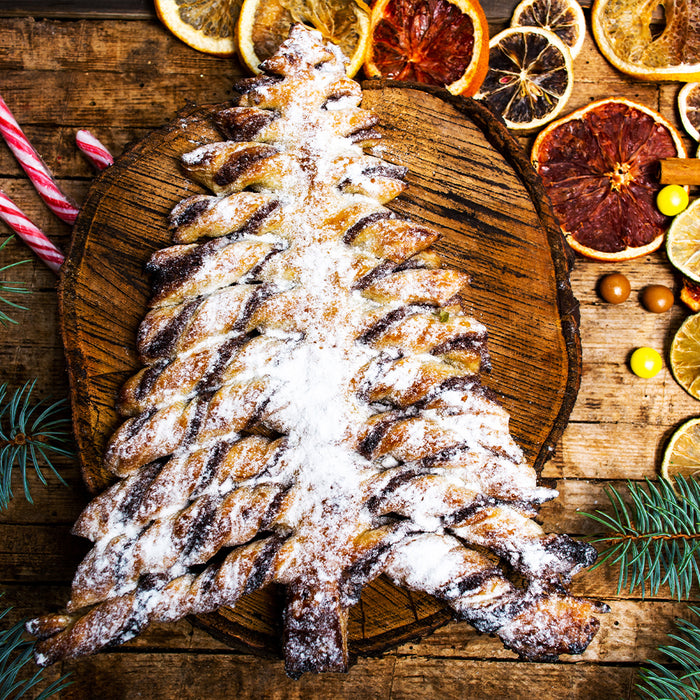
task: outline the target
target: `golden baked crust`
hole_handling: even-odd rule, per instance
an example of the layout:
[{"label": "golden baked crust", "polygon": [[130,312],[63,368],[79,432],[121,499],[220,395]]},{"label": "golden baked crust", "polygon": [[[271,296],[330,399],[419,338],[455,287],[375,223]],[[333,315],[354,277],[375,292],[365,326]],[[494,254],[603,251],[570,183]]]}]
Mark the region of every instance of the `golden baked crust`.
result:
[{"label": "golden baked crust", "polygon": [[[540,486],[508,431],[508,415],[479,379],[488,364],[485,326],[463,313],[459,293],[468,282],[466,274],[443,268],[431,248],[439,233],[401,218],[383,205],[403,191],[405,170],[362,151],[378,142],[375,116],[359,107],[361,90],[345,76],[341,53],[305,27],[297,28],[264,67],[266,74],[243,84],[239,105],[222,111],[216,120],[228,140],[203,146],[183,156],[184,171],[214,193],[184,199],[171,213],[174,246],[157,252],[152,258],[153,296],[136,341],[144,368],[124,385],[118,404],[125,420],[109,442],[104,463],[120,480],[87,506],[73,530],[96,544],[77,570],[67,614],[41,617],[28,626],[38,638],[37,661],[46,664],[121,643],[149,624],[234,605],[240,596],[273,582],[287,587],[283,643],[288,674],[347,669],[347,612],[368,582],[383,572],[398,584],[436,595],[481,631],[494,632],[525,659],[547,659],[584,649],[597,629],[601,605],[566,593],[569,577],[595,559],[594,549],[562,535],[547,535],[533,519],[541,503],[557,494]],[[525,584],[513,582],[505,571],[513,569]]]}]

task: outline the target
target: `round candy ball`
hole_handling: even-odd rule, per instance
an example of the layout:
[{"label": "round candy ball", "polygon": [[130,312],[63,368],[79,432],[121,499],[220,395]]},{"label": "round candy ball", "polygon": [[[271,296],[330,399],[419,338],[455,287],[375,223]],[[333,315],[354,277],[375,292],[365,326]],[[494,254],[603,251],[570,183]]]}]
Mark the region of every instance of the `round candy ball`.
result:
[{"label": "round candy ball", "polygon": [[662,313],[670,309],[674,302],[674,298],[672,290],[663,285],[649,285],[642,290],[641,300],[643,305],[648,311],[656,313]]},{"label": "round candy ball", "polygon": [[630,296],[630,284],[628,279],[622,273],[613,273],[603,276],[599,283],[599,292],[602,298],[608,303],[617,304],[624,302]]},{"label": "round candy ball", "polygon": [[633,352],[630,358],[630,368],[636,375],[642,378],[651,378],[657,375],[661,369],[663,364],[660,354],[652,348],[648,347],[640,347]]},{"label": "round candy ball", "polygon": [[656,200],[657,207],[661,213],[667,216],[675,216],[687,208],[689,201],[688,193],[685,188],[679,185],[672,184],[664,187],[658,192]]}]

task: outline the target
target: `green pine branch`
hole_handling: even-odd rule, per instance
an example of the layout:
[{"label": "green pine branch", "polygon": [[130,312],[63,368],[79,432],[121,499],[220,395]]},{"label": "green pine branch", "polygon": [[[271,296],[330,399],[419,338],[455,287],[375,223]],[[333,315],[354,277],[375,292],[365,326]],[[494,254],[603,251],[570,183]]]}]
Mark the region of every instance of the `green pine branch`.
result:
[{"label": "green pine branch", "polygon": [[[0,303],[20,310],[26,310],[26,307],[20,305],[6,298],[5,294],[26,294],[31,292],[19,283],[0,279]],[[18,323],[12,318],[0,307],[0,324],[5,326],[9,323]],[[0,274],[29,261],[25,259],[0,267]],[[5,247],[14,237],[10,235],[0,246],[1,252]]]},{"label": "green pine branch", "polygon": [[[44,681],[44,668],[38,668],[26,679],[26,671],[30,672],[34,665],[34,652],[35,642],[27,639],[24,630],[25,621],[20,621],[8,629],[0,631],[0,700],[17,700],[27,695],[30,690],[37,691],[37,686]],[[67,681],[69,674],[65,674],[51,683],[37,695],[32,695],[37,700],[45,700],[69,685]],[[11,608],[7,608],[0,613],[0,621],[10,612]]]},{"label": "green pine branch", "polygon": [[[670,700],[686,700],[690,698],[700,698],[700,627],[696,622],[680,619],[675,621],[680,634],[670,634],[669,639],[676,643],[659,647],[659,651],[666,657],[666,662],[670,667],[655,661],[649,661],[640,669],[636,689],[641,697],[651,700],[665,699]],[[689,605],[689,611],[700,617],[700,608]]]},{"label": "green pine branch", "polygon": [[63,412],[66,400],[51,401],[46,398],[32,403],[31,396],[36,380],[26,383],[10,395],[6,384],[0,384],[0,510],[7,508],[12,497],[12,474],[15,469],[19,471],[26,499],[33,503],[28,482],[28,469],[33,468],[42,483],[48,485],[42,469],[42,464],[52,472],[62,484],[67,485],[52,463],[52,459],[58,455],[71,456],[70,420]]},{"label": "green pine branch", "polygon": [[[600,511],[584,514],[604,527],[605,532],[592,540],[604,546],[595,567],[605,564],[619,567],[618,594],[625,588],[631,592],[640,588],[643,598],[648,592],[654,596],[662,585],[667,584],[673,596],[688,599],[693,584],[700,583],[700,481],[677,476],[674,485],[664,479],[637,484],[628,480],[625,498],[613,487],[607,487],[606,492],[612,507],[612,513]],[[700,700],[700,625],[683,619],[675,621],[680,634],[669,634],[669,644],[658,649],[665,658],[663,663],[649,660],[639,669],[636,689],[640,697],[650,700]],[[700,615],[700,607],[688,606],[695,615]]]},{"label": "green pine branch", "polygon": [[648,593],[655,596],[661,586],[668,585],[672,596],[679,599],[688,597],[693,584],[700,580],[700,484],[694,479],[676,477],[675,488],[663,478],[655,482],[647,480],[645,484],[627,483],[629,503],[611,486],[605,489],[614,511],[610,514],[599,510],[585,515],[600,524],[607,532],[593,538],[593,542],[603,547],[595,567],[605,564],[619,566],[618,595],[624,588],[631,592],[639,588],[643,597]]}]

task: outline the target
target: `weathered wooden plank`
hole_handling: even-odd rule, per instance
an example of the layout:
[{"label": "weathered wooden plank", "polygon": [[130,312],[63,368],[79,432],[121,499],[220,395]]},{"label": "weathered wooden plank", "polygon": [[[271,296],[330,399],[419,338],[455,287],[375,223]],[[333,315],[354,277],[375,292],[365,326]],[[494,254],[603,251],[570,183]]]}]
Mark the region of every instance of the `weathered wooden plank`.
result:
[{"label": "weathered wooden plank", "polygon": [[15,16],[36,15],[46,17],[52,17],[71,18],[78,17],[129,16],[135,18],[148,18],[154,16],[154,8],[148,0],[110,0],[106,2],[96,3],[92,0],[53,0],[49,3],[45,0],[22,0],[21,4],[14,0],[0,0],[0,15]]},{"label": "weathered wooden plank", "polygon": [[84,486],[76,460],[63,457],[52,462],[68,485],[64,487],[48,469],[43,469],[47,485],[42,484],[33,469],[28,470],[28,480],[32,503],[25,498],[20,475],[16,473],[13,476],[13,487],[14,497],[7,508],[0,511],[0,524],[9,525],[17,524],[22,525],[61,525],[71,528],[88,501],[89,497]]},{"label": "weathered wooden plank", "polygon": [[[57,218],[48,208],[40,198],[27,176],[20,177],[0,178],[0,188],[58,247],[65,251],[70,238],[71,227]],[[65,179],[58,179],[58,186],[80,206],[89,187],[91,180]],[[22,251],[18,258],[32,257],[31,250],[17,239],[14,244],[0,254],[2,260],[11,255],[16,260],[15,251]],[[53,286],[47,281],[56,279],[55,273],[44,275],[36,281],[43,287]],[[12,230],[4,221],[0,221],[0,236],[4,241],[5,235],[12,235]],[[22,273],[19,269],[14,272]],[[49,168],[51,159],[49,156]]]},{"label": "weathered wooden plank", "polygon": [[339,697],[356,698],[360,700],[378,700],[392,697],[392,679],[395,663],[393,655],[377,659],[362,659],[346,674],[305,675],[298,681],[291,680],[284,673],[282,662],[265,660],[250,656],[240,656],[223,652],[215,656],[204,654],[141,653],[137,654],[111,653],[63,664],[64,668],[71,670],[74,684],[62,694],[63,700],[82,700],[87,696],[104,698],[104,700],[143,697],[153,700],[170,700],[176,697],[182,700],[194,700],[238,697],[301,700],[335,700]]},{"label": "weathered wooden plank", "polygon": [[232,71],[209,76],[204,74],[183,75],[175,74],[164,76],[157,81],[149,80],[146,75],[130,72],[96,73],[84,70],[72,71],[13,71],[3,75],[3,97],[20,124],[56,124],[81,128],[108,123],[125,127],[156,128],[175,118],[178,111],[190,104],[220,103],[231,99],[234,94],[232,86],[239,74]]},{"label": "weathered wooden plank", "polygon": [[[55,478],[47,474],[49,486],[44,486],[32,469],[28,473],[28,483],[34,503],[30,504],[24,499],[22,487],[18,475],[14,478],[15,496],[6,510],[0,512],[0,523],[21,523],[29,525],[61,524],[71,526],[91,497],[83,485],[76,461],[62,456],[54,462],[68,483],[68,487],[59,486]],[[559,493],[558,497],[542,506],[539,519],[548,531],[566,533],[577,536],[589,536],[599,531],[593,520],[583,516],[584,512],[593,512],[597,509],[605,510],[609,505],[604,488],[612,486],[624,493],[626,481],[592,481],[584,479],[561,478],[554,468],[548,467],[544,474],[556,479],[556,487]]]},{"label": "weathered wooden plank", "polygon": [[[668,368],[664,368],[652,379],[640,379],[631,372],[627,364],[627,358],[634,348],[647,344],[644,339],[631,336],[626,344],[625,352],[612,347],[610,362],[603,364],[591,364],[584,361],[579,398],[571,416],[571,421],[612,423],[619,422],[641,425],[671,425],[681,417],[690,415],[698,410],[698,403],[676,383]],[[663,346],[658,348],[661,353],[665,350]],[[606,410],[601,413],[603,404]]]},{"label": "weathered wooden plank", "polygon": [[594,665],[580,664],[571,665],[527,664],[514,663],[512,667],[499,662],[455,661],[449,663],[418,657],[414,658],[398,658],[393,676],[391,699],[399,700],[419,698],[441,698],[447,700],[461,700],[466,697],[482,700],[502,700],[506,698],[525,698],[540,697],[549,700],[569,700],[573,698],[585,698],[589,700],[609,700],[615,698],[630,697],[636,671],[632,667],[598,664]]},{"label": "weathered wooden plank", "polygon": [[13,525],[0,524],[0,582],[43,582],[65,582],[72,579],[75,569],[88,550],[86,541],[69,535],[70,527],[63,525]]},{"label": "weathered wooden plank", "polygon": [[[51,71],[31,69],[6,72],[3,83],[3,96],[20,124],[67,125],[84,128],[107,123],[117,126],[154,128],[173,118],[188,102],[200,105],[230,100],[234,94],[232,86],[238,78],[247,75],[233,63],[228,68],[208,74],[201,71],[154,75],[127,69],[123,71],[99,72],[71,69]],[[567,106],[566,114],[602,96],[598,83],[581,82]],[[656,87],[646,83],[641,89],[637,86],[619,95],[656,107],[658,101]],[[40,91],[31,88],[42,84],[47,89]],[[526,150],[532,138],[522,140]]]},{"label": "weathered wooden plank", "polygon": [[[600,262],[578,255],[571,273],[571,281],[576,291],[576,295],[582,305],[589,305],[601,310],[606,308],[611,309],[628,310],[638,304],[638,296],[645,285],[653,283],[673,285],[676,281],[676,276],[669,265],[664,251],[661,249],[643,257],[625,261],[613,262]],[[629,278],[632,291],[628,300],[621,305],[611,305],[602,300],[597,291],[597,285],[601,276],[613,271],[625,274]],[[659,315],[663,318],[664,314]]]},{"label": "weathered wooden plank", "polygon": [[[661,450],[672,430],[671,426],[646,426],[642,423],[635,425],[627,423],[588,423],[570,422],[551,461],[545,465],[542,476],[558,478],[565,475],[571,478],[610,479],[627,478],[632,479],[653,478],[657,473],[661,455]],[[602,412],[615,410],[614,405],[609,408],[603,404],[598,409]]]},{"label": "weathered wooden plank", "polygon": [[223,58],[209,55],[192,49],[174,36],[157,20],[140,22],[126,21],[95,21],[61,22],[27,19],[0,20],[0,44],[3,48],[3,62],[9,70],[74,71],[89,70],[94,73],[128,72],[141,75],[151,81],[157,80],[166,74],[200,74],[213,75],[230,72],[234,66],[239,73],[243,71],[236,57]]},{"label": "weathered wooden plank", "polygon": [[[153,7],[147,0],[111,0],[107,2],[101,2],[97,5],[91,0],[53,0],[49,3],[45,0],[24,0],[20,6],[15,0],[0,0],[0,16],[36,16],[62,18],[115,17],[128,17],[134,19],[147,19],[156,16]],[[497,23],[503,22],[510,17],[518,0],[484,0],[481,4],[489,21]],[[590,6],[590,0],[583,0],[581,4],[585,7]]]},{"label": "weathered wooden plank", "polygon": [[595,699],[629,696],[628,691],[634,680],[635,669],[626,666],[604,665],[505,664],[497,662],[416,657],[385,656],[377,659],[361,659],[345,674],[306,675],[297,681],[286,678],[281,662],[223,654],[215,657],[201,654],[144,654],[132,655],[113,653],[64,664],[64,668],[71,670],[74,684],[62,694],[64,698],[83,698],[86,687],[100,698],[148,697],[154,700],[174,697],[197,700],[201,698],[262,697],[277,700],[300,700],[308,698],[334,700],[339,697],[351,697],[360,700],[418,698],[529,698],[536,694],[549,699],[580,697]]}]

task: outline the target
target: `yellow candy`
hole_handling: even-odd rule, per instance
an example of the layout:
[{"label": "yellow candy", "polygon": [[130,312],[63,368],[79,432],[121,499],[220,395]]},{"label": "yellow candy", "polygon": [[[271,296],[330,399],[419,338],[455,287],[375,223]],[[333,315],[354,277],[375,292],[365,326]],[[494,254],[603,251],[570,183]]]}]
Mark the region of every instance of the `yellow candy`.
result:
[{"label": "yellow candy", "polygon": [[642,378],[650,378],[656,376],[662,368],[663,364],[661,356],[657,351],[649,347],[640,347],[633,352],[630,358],[630,366],[632,371],[638,376]]},{"label": "yellow candy", "polygon": [[688,191],[683,187],[679,185],[668,185],[660,190],[657,195],[657,207],[661,213],[667,216],[674,216],[680,213],[687,208],[689,201]]}]

